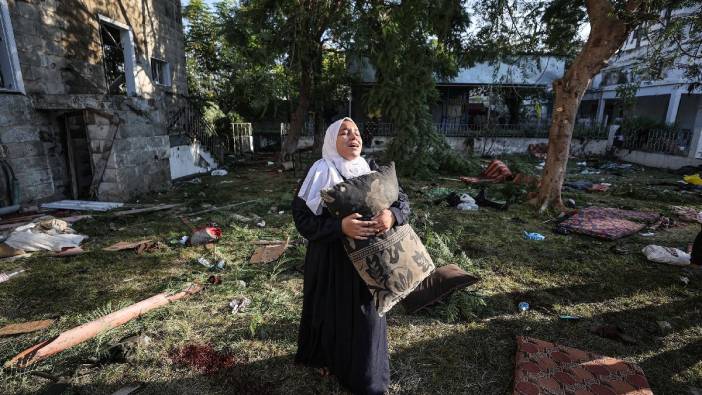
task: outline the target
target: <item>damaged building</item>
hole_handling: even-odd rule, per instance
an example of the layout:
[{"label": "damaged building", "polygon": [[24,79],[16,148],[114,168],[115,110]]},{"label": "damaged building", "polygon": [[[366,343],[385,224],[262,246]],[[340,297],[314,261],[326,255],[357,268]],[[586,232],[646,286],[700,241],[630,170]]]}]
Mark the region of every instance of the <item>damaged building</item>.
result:
[{"label": "damaged building", "polygon": [[3,179],[0,206],[22,203],[38,202],[61,198],[110,200],[124,200],[140,193],[167,188],[171,179],[169,126],[185,106],[187,91],[183,30],[180,3],[174,0],[0,0],[0,159]]}]

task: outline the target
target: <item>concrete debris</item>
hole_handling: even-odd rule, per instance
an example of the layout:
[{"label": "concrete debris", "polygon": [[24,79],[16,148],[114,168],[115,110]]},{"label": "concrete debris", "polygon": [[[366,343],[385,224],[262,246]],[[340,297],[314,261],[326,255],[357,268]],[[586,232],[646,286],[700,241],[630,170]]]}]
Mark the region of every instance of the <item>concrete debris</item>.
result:
[{"label": "concrete debris", "polygon": [[236,298],[232,300],[229,304],[229,306],[232,310],[231,309],[232,314],[235,314],[239,312],[244,312],[245,309],[250,305],[252,301],[249,298],[245,297],[239,297],[241,298]]}]

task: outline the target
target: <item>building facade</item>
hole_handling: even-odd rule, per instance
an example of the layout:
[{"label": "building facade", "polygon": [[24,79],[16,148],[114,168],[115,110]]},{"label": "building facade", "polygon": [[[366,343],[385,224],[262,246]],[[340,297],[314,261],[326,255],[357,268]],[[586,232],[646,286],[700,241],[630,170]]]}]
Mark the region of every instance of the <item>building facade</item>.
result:
[{"label": "building facade", "polygon": [[[617,155],[626,160],[655,167],[674,168],[702,163],[702,88],[687,79],[683,70],[676,65],[701,61],[683,56],[674,60],[674,65],[651,71],[643,61],[652,49],[648,39],[649,35],[662,27],[658,24],[640,28],[632,32],[623,46],[602,71],[594,77],[591,86],[583,97],[578,116],[578,123],[603,125],[610,128],[610,146],[616,131],[625,119],[645,119],[647,123],[667,126],[642,131],[636,135],[627,137]],[[699,6],[663,12],[661,20],[701,11]],[[629,88],[633,94],[633,104],[628,106],[623,104],[622,92]],[[687,31],[688,36],[702,33],[694,31]]]},{"label": "building facade", "polygon": [[166,188],[170,182],[169,157],[170,153],[169,124],[187,96],[183,31],[180,2],[173,0],[0,0],[0,159],[9,165],[19,188],[19,203],[38,202],[60,198],[123,200],[140,193]]}]

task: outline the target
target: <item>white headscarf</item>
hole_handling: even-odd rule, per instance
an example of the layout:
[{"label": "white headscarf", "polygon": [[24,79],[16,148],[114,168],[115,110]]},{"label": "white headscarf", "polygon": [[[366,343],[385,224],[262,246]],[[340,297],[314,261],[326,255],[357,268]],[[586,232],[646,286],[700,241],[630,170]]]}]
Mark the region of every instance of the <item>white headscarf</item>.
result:
[{"label": "white headscarf", "polygon": [[342,122],[346,120],[352,121],[351,118],[346,117],[335,122],[328,127],[326,131],[322,151],[322,158],[314,163],[310,169],[299,191],[298,196],[304,200],[312,212],[316,215],[321,215],[323,204],[320,193],[323,189],[328,189],[343,181],[342,175],[347,179],[370,173],[371,171],[368,164],[364,158],[360,156],[352,160],[347,160],[340,156],[336,148],[336,141]]}]

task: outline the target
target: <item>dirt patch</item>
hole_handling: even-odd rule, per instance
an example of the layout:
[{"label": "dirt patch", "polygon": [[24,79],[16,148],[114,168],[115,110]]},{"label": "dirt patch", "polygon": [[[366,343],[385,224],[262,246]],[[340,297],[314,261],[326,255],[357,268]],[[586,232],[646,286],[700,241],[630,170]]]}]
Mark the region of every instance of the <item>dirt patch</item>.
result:
[{"label": "dirt patch", "polygon": [[172,350],[169,355],[174,364],[183,366],[187,366],[204,374],[208,375],[212,375],[223,369],[228,369],[234,367],[238,361],[234,355],[227,353],[216,352],[211,345],[207,344],[203,345],[195,344],[191,344],[180,348]]}]

